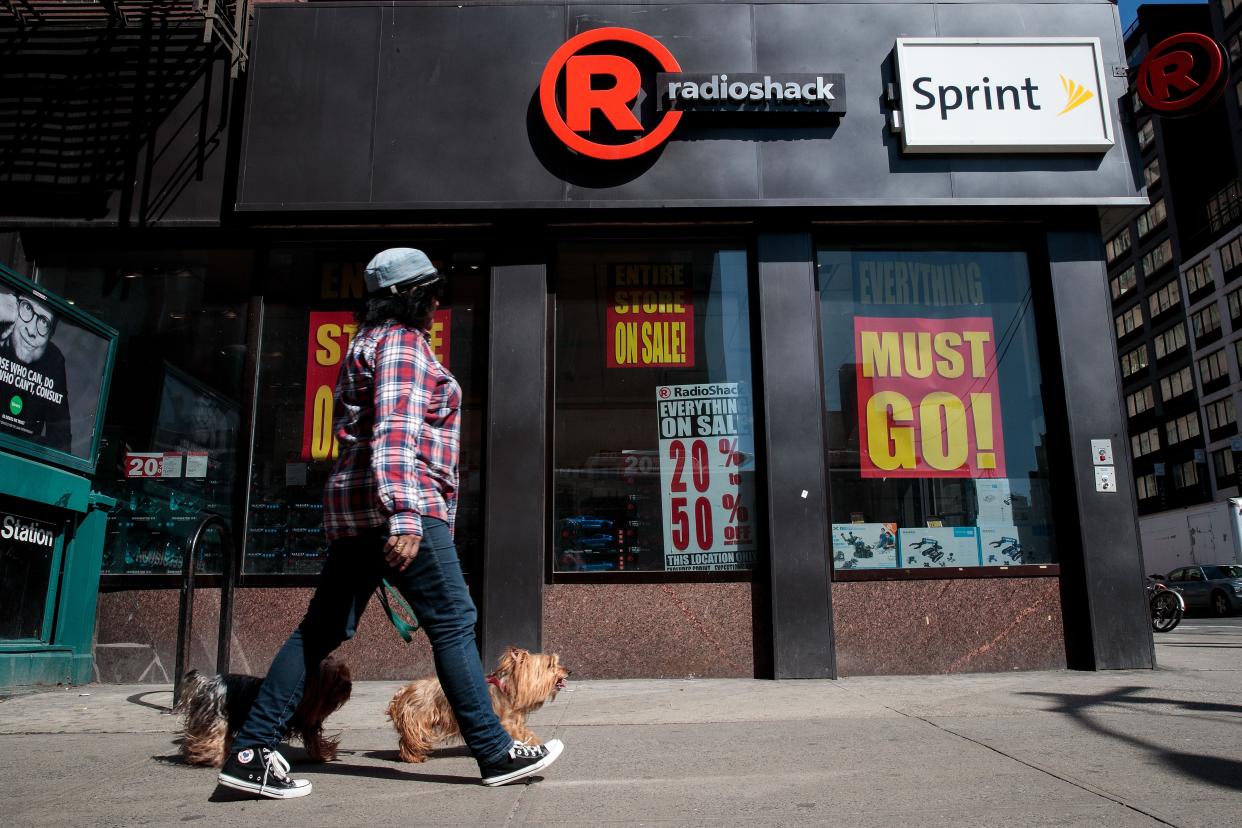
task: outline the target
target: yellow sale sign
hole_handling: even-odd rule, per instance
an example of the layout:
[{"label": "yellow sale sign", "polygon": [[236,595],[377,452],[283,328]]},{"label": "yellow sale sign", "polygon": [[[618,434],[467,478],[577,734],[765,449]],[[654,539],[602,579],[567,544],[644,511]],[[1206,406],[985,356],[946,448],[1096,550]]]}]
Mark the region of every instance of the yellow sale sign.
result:
[{"label": "yellow sale sign", "polygon": [[992,320],[987,317],[964,317],[947,319],[855,317],[855,338],[861,473],[862,478],[905,477],[1006,477],[998,390],[996,351]]}]

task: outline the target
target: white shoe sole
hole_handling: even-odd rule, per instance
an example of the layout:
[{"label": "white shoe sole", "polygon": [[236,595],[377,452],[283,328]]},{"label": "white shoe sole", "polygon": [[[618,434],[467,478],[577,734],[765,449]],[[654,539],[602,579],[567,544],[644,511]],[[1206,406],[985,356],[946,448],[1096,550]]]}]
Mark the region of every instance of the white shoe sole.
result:
[{"label": "white shoe sole", "polygon": [[312,784],[305,780],[306,784],[298,787],[286,789],[275,789],[221,774],[218,777],[218,783],[226,787],[263,797],[277,799],[288,799],[297,798],[309,795],[312,790]]},{"label": "white shoe sole", "polygon": [[560,740],[554,739],[544,745],[548,752],[544,758],[535,763],[520,770],[500,776],[482,779],[482,783],[486,786],[499,786],[531,776],[550,766],[562,753],[564,746]]}]

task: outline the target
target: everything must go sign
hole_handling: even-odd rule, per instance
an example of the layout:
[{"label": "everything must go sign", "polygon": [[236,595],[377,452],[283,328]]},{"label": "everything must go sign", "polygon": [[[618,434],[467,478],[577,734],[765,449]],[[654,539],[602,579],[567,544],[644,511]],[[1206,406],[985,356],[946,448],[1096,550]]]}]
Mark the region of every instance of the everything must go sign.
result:
[{"label": "everything must go sign", "polygon": [[899,38],[896,42],[896,62],[900,93],[900,116],[893,126],[901,131],[904,150],[910,153],[1040,153],[1105,152],[1115,143],[1099,38],[1077,38]]}]

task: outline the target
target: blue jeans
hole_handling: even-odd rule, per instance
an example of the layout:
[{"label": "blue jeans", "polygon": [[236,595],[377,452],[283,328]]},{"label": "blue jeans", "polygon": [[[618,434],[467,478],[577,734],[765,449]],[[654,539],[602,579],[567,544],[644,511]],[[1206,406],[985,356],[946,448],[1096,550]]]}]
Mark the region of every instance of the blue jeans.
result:
[{"label": "blue jeans", "polygon": [[274,749],[283,738],[287,724],[301,699],[308,669],[315,669],[326,656],[355,634],[359,619],[383,577],[408,600],[432,645],[436,671],[469,750],[480,764],[500,760],[513,743],[493,711],[474,635],[478,615],[468,591],[451,535],[444,521],[423,518],[424,533],[417,557],[403,573],[384,563],[383,548],[387,535],[383,530],[335,541],[330,546],[319,584],[302,622],[276,654],[247,720],[235,738],[232,749],[266,747]]}]

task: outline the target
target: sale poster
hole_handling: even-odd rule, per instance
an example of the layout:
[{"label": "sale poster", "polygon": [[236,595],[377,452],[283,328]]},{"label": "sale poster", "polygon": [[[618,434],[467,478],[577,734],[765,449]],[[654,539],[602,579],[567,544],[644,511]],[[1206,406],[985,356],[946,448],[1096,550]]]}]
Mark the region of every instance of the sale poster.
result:
[{"label": "sale poster", "polygon": [[894,568],[898,566],[897,523],[846,523],[832,525],[833,567],[840,570],[859,569]]},{"label": "sale poster", "polygon": [[902,568],[950,567],[972,567],[980,565],[979,535],[977,527],[915,527],[900,529],[898,533],[899,553],[902,557]]},{"label": "sale poster", "polygon": [[[332,429],[334,389],[345,354],[358,326],[353,313],[348,311],[310,312],[305,393],[303,439],[301,460],[322,460],[336,457],[338,448]],[[451,311],[443,308],[433,314],[429,338],[432,350],[441,364],[448,368],[451,331]]]},{"label": "sale poster", "polygon": [[656,391],[659,429],[660,470],[665,567],[666,571],[718,571],[753,568],[755,556],[753,472],[748,396],[740,391],[738,382],[659,386]]},{"label": "sale poster", "polygon": [[996,345],[992,320],[987,317],[964,317],[944,319],[856,317],[854,325],[861,478],[1005,478],[1006,472],[997,375]]},{"label": "sale poster", "polygon": [[691,367],[695,365],[692,266],[688,263],[626,263],[612,265],[609,273],[606,324],[608,341],[606,365],[610,368]]}]

